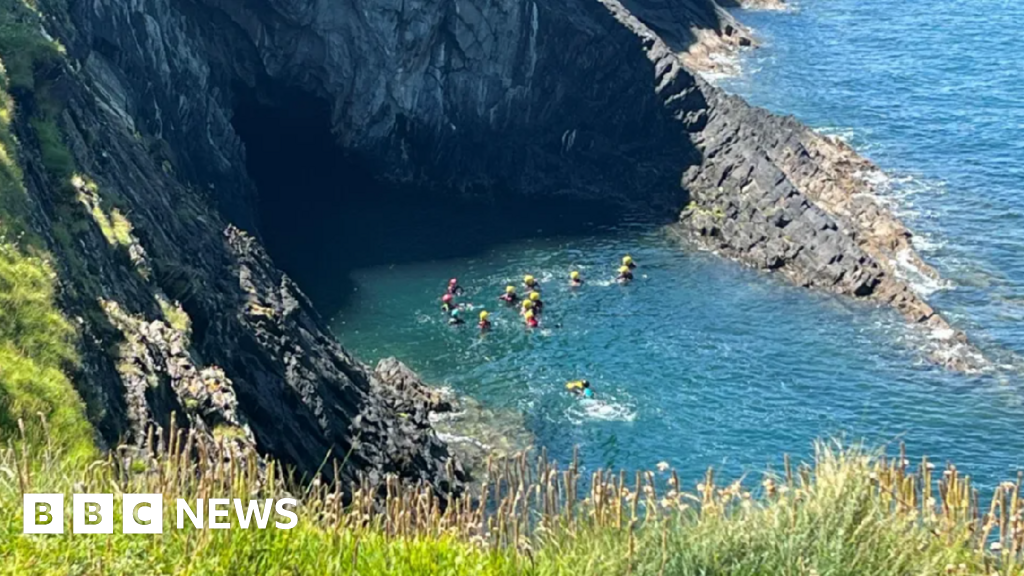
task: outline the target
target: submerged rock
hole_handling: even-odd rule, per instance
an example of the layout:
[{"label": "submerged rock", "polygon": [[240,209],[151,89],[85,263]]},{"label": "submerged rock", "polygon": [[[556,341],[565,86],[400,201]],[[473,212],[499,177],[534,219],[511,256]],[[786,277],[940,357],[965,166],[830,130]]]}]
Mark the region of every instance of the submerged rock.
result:
[{"label": "submerged rock", "polygon": [[417,408],[429,412],[430,425],[472,476],[477,477],[485,470],[485,463],[489,457],[506,457],[528,450],[533,446],[534,440],[525,423],[522,414],[511,410],[491,410],[471,397],[457,397],[452,391],[429,386],[414,372],[396,358],[391,357],[380,360],[374,372],[380,386],[382,396],[387,397],[398,410]]}]

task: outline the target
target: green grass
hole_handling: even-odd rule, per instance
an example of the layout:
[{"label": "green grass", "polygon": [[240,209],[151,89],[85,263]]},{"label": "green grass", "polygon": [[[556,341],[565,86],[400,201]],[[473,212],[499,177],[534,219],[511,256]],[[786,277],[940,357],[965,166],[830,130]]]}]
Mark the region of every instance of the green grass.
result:
[{"label": "green grass", "polygon": [[47,173],[53,181],[65,183],[69,180],[74,172],[75,166],[71,153],[63,142],[61,134],[54,117],[47,115],[34,115],[29,122],[39,144],[42,164]]},{"label": "green grass", "polygon": [[4,59],[8,79],[5,89],[33,93],[40,87],[38,78],[59,65],[63,49],[58,43],[47,39],[39,33],[40,15],[34,8],[23,0],[0,0],[0,54]]},{"label": "green grass", "polygon": [[[442,511],[433,492],[388,481],[383,499],[365,482],[351,486],[352,503],[341,507],[341,486],[323,483],[297,485],[272,461],[261,471],[252,459],[214,444],[179,435],[171,451],[70,466],[65,458],[40,448],[0,450],[0,508],[11,512],[0,516],[0,572],[12,574],[396,574],[574,575],[583,574],[690,575],[726,574],[813,575],[1019,574],[1022,534],[1020,487],[1016,482],[998,487],[988,513],[977,509],[970,483],[951,467],[935,475],[926,461],[915,473],[902,460],[888,460],[859,451],[819,446],[813,463],[778,477],[766,476],[756,497],[737,482],[718,487],[710,471],[688,492],[673,471],[632,475],[598,472],[583,478],[572,464],[567,471],[541,459],[530,465],[524,457],[487,465],[490,482],[482,487],[486,500],[455,500]],[[66,495],[65,521],[70,522],[70,492],[163,493],[165,530],[162,535],[120,535],[120,516],[114,517],[114,535],[21,535],[21,493],[60,492]],[[299,498],[299,524],[294,530],[176,530],[173,497],[275,498],[286,492]],[[985,552],[991,541],[1002,545],[1000,553]],[[943,506],[928,499],[943,494]],[[576,494],[588,479],[592,488]]]},{"label": "green grass", "polygon": [[[36,132],[41,154],[48,171],[52,168],[69,174],[73,162],[62,144],[53,119],[54,107],[51,98],[37,99],[46,86],[37,77],[50,71],[60,53],[54,42],[48,41],[39,33],[38,16],[20,1],[0,0],[0,438],[12,438],[19,434],[19,426],[24,426],[25,438],[34,443],[56,442],[72,461],[95,457],[92,429],[86,419],[83,405],[66,374],[76,364],[75,331],[56,305],[56,276],[40,240],[28,226],[28,199],[18,159],[21,148],[13,132],[19,104],[24,102],[36,112],[27,124]],[[11,93],[19,94],[22,102],[17,102]]]},{"label": "green grass", "polygon": [[169,326],[189,337],[191,333],[191,319],[181,306],[180,303],[173,303],[159,292],[155,297],[165,319]]}]

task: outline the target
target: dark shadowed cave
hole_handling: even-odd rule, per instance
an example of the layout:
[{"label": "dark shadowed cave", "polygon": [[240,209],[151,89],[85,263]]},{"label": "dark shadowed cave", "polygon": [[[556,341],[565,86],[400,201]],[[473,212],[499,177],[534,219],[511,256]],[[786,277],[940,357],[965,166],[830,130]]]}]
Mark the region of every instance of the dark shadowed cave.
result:
[{"label": "dark shadowed cave", "polygon": [[307,94],[277,86],[265,88],[236,90],[234,126],[246,147],[248,173],[257,187],[260,234],[273,259],[301,285],[323,314],[330,316],[344,307],[353,287],[348,275],[354,268],[472,255],[497,244],[540,234],[560,235],[586,232],[598,225],[613,224],[624,218],[637,219],[619,206],[569,197],[523,197],[511,189],[480,194],[468,199],[451,190],[400,185],[378,178],[367,159],[338,147],[331,130],[329,105]]}]

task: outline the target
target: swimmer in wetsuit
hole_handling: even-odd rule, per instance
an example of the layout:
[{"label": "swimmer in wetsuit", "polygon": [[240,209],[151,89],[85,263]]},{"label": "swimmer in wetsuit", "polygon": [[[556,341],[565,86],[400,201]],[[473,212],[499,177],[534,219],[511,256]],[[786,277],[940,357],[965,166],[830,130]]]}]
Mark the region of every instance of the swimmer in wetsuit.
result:
[{"label": "swimmer in wetsuit", "polygon": [[460,318],[460,311],[457,307],[451,310],[450,315],[448,322],[449,325],[461,325],[466,322]]},{"label": "swimmer in wetsuit", "polygon": [[503,301],[509,305],[514,305],[519,299],[514,286],[510,285],[505,288],[505,293],[498,297],[498,299]]},{"label": "swimmer in wetsuit", "polygon": [[571,381],[566,384],[566,388],[575,395],[585,398],[594,398],[594,393],[590,386],[589,380],[578,380],[576,381]]},{"label": "swimmer in wetsuit", "polygon": [[623,265],[619,269],[619,273],[616,279],[617,282],[625,284],[635,279],[631,270],[628,266]]},{"label": "swimmer in wetsuit", "polygon": [[543,310],[544,304],[541,300],[539,292],[534,291],[529,294],[529,301],[533,302],[533,309],[536,314],[541,314]]},{"label": "swimmer in wetsuit", "polygon": [[529,290],[534,291],[540,291],[540,285],[532,275],[526,275],[524,278],[524,284]]},{"label": "swimmer in wetsuit", "polygon": [[536,320],[534,312],[531,310],[527,310],[524,315],[525,322],[528,328],[536,328],[539,326],[539,322]]},{"label": "swimmer in wetsuit", "polygon": [[580,274],[580,272],[576,271],[572,271],[570,275],[570,287],[576,288],[582,286],[584,282]]}]

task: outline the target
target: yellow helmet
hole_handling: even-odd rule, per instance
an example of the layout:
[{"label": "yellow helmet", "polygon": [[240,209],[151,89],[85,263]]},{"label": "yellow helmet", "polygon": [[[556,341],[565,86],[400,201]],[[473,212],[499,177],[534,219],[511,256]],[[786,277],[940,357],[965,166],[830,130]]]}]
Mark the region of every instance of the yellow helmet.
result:
[{"label": "yellow helmet", "polygon": [[523,307],[526,311],[527,310],[534,308],[535,304],[533,300],[525,300],[523,303]]},{"label": "yellow helmet", "polygon": [[619,268],[619,272],[621,273],[625,273],[629,272],[629,267],[624,265]]},{"label": "yellow helmet", "polygon": [[535,316],[533,311],[527,311],[525,315],[526,320],[527,319],[531,319]]},{"label": "yellow helmet", "polygon": [[622,262],[624,266],[628,266],[633,263],[631,256],[627,255],[623,257]]},{"label": "yellow helmet", "polygon": [[527,285],[534,283],[535,279],[534,276],[530,275],[526,275],[524,278],[524,283],[529,284]]},{"label": "yellow helmet", "polygon": [[513,294],[516,292],[516,288],[514,286],[510,285],[506,287],[505,292],[508,294]]},{"label": "yellow helmet", "polygon": [[485,321],[489,318],[489,314],[490,313],[485,310],[484,310],[480,312],[479,317],[481,321]]},{"label": "yellow helmet", "polygon": [[578,271],[572,271],[570,275],[571,279],[575,279],[574,280],[579,278],[580,274]]},{"label": "yellow helmet", "polygon": [[529,294],[529,296],[530,300],[535,302],[540,300],[540,295],[538,292],[534,291]]}]

